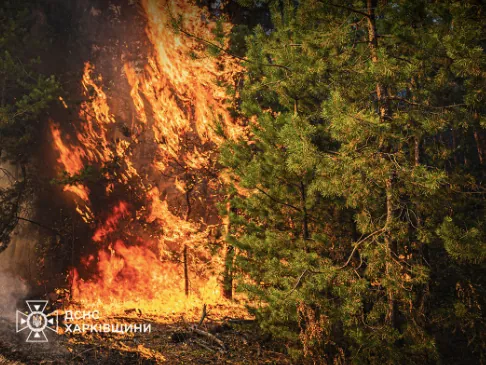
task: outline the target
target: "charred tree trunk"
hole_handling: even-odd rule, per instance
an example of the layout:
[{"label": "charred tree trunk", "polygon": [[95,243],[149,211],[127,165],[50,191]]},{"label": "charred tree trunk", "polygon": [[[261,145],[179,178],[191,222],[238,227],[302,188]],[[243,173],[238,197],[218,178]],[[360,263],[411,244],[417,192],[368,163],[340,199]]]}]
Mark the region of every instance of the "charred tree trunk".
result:
[{"label": "charred tree trunk", "polygon": [[[184,283],[185,295],[189,297],[189,278],[188,257],[188,249],[186,244],[184,244],[183,250],[183,254],[184,276]],[[187,207],[186,217],[186,221],[188,221],[191,213],[192,208],[191,203],[190,196],[192,189],[193,188],[191,188],[187,190],[185,195]],[[187,175],[186,177],[186,182],[187,180]]]},{"label": "charred tree trunk", "polygon": [[225,267],[223,277],[223,297],[230,300],[233,298],[233,268],[234,250],[234,246],[228,245],[226,249],[225,262]]},{"label": "charred tree trunk", "polygon": [[189,284],[188,265],[188,260],[187,249],[187,245],[184,245],[183,252],[184,273],[184,281],[185,295],[188,296],[189,294]]}]

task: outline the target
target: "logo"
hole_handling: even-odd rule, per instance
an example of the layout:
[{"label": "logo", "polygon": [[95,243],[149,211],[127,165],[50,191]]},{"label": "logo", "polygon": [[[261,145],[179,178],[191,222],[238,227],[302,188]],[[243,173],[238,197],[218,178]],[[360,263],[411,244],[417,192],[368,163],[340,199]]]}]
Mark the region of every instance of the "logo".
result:
[{"label": "logo", "polygon": [[32,342],[36,343],[43,342],[49,342],[44,331],[48,329],[57,333],[58,329],[58,314],[47,316],[44,311],[49,301],[39,300],[27,300],[26,303],[29,309],[29,313],[27,314],[17,310],[16,317],[16,333],[29,329],[30,332],[25,342]]}]

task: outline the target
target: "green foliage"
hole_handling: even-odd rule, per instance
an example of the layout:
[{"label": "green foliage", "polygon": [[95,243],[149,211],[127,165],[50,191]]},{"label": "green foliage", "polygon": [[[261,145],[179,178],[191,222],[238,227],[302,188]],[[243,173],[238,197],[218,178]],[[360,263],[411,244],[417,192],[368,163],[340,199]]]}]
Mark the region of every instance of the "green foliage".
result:
[{"label": "green foliage", "polygon": [[[221,161],[229,170],[237,193],[231,200],[229,243],[237,248],[240,288],[259,304],[252,308],[263,328],[284,341],[292,353],[316,363],[371,363],[404,364],[467,363],[483,361],[481,349],[485,344],[482,288],[484,284],[485,231],[484,148],[484,84],[486,76],[484,46],[484,8],[474,3],[410,1],[374,2],[354,1],[349,7],[335,3],[308,0],[269,2],[274,29],[267,32],[259,25],[246,40],[247,72],[240,95],[238,112],[250,125],[249,137],[227,142],[221,150]],[[449,350],[453,343],[458,353],[469,355],[459,358]],[[447,332],[455,325],[458,332]]]},{"label": "green foliage", "polygon": [[[0,251],[6,248],[12,231],[16,226],[24,204],[32,197],[33,190],[32,171],[32,157],[39,140],[42,124],[40,120],[45,116],[45,112],[59,91],[59,85],[54,76],[45,75],[41,72],[42,64],[38,56],[44,45],[34,30],[37,20],[34,15],[35,3],[27,1],[3,1],[0,7],[0,170],[2,181],[8,182],[0,186]],[[20,173],[14,177],[9,171],[10,166],[15,166]]]},{"label": "green foliage", "polygon": [[[486,259],[486,239],[485,235],[486,231],[483,226],[485,223],[484,217],[477,220],[477,226],[473,226],[462,229],[455,224],[452,217],[446,217],[438,229],[437,234],[441,237],[444,242],[444,245],[449,255],[457,261],[462,262],[483,263]],[[474,224],[472,219],[470,224]]]},{"label": "green foliage", "polygon": [[40,58],[36,56],[43,45],[32,33],[29,28],[34,26],[35,20],[31,14],[31,4],[24,2],[6,1],[0,8],[0,17],[2,21],[0,27],[0,146],[0,158],[15,162],[26,162],[31,152],[31,148],[39,130],[39,118],[53,100],[59,89],[59,85],[54,76],[46,76],[39,72],[40,64]]}]

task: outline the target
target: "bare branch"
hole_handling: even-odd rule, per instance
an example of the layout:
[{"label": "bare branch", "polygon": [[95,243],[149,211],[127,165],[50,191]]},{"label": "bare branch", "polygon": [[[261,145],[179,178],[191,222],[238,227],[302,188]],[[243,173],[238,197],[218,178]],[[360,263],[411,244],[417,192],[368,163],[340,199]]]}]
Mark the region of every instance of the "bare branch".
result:
[{"label": "bare branch", "polygon": [[350,262],[355,252],[360,245],[367,240],[372,237],[384,231],[384,228],[382,228],[370,234],[356,243],[354,247],[345,264],[338,269],[342,269],[346,267]]},{"label": "bare branch", "polygon": [[16,219],[18,220],[27,222],[33,224],[50,231],[57,234],[60,234],[58,230],[55,229],[44,225],[38,222],[25,218],[17,216]]},{"label": "bare branch", "polygon": [[350,12],[354,13],[359,14],[368,18],[370,17],[370,15],[362,11],[352,8],[342,5],[337,4],[329,3],[326,2],[325,4],[330,6],[347,10]]},{"label": "bare branch", "polygon": [[220,347],[222,351],[226,351],[226,347],[224,343],[224,342],[219,339],[214,335],[210,333],[199,329],[195,327],[194,327],[190,329],[192,330],[191,331],[199,335],[203,336],[207,338]]},{"label": "bare branch", "polygon": [[286,294],[286,298],[287,297],[291,294],[297,289],[300,284],[302,280],[305,275],[310,270],[306,269],[305,269],[299,277],[293,288]]},{"label": "bare branch", "polygon": [[297,211],[301,212],[301,209],[290,204],[280,201],[277,199],[273,197],[267,193],[263,190],[257,187],[256,190],[257,190],[263,194],[268,197],[273,201],[277,203],[282,205],[287,206]]}]

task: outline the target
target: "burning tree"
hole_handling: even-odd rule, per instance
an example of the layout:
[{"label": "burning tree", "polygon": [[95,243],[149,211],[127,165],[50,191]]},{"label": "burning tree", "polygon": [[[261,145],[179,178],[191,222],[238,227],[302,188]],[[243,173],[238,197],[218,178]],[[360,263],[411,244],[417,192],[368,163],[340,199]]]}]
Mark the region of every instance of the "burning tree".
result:
[{"label": "burning tree", "polygon": [[[192,294],[198,307],[201,301],[218,301],[220,297],[219,275],[224,265],[218,255],[212,255],[219,250],[218,240],[223,229],[216,205],[222,198],[217,194],[222,187],[217,160],[217,147],[223,140],[215,131],[217,126],[233,137],[242,131],[227,109],[227,97],[223,84],[230,82],[239,69],[233,58],[227,56],[207,57],[199,41],[177,30],[180,26],[200,38],[212,39],[215,27],[229,28],[228,24],[210,22],[211,15],[195,5],[181,1],[162,4],[157,1],[145,1],[142,6],[148,22],[146,31],[152,50],[143,64],[127,54],[122,54],[123,65],[120,79],[129,85],[130,106],[123,108],[114,100],[117,96],[105,92],[105,80],[93,63],[86,62],[82,82],[84,99],[79,108],[79,121],[75,126],[75,132],[68,135],[59,121],[51,121],[51,134],[58,156],[59,170],[65,173],[58,181],[76,202],[77,210],[87,224],[95,228],[91,240],[99,246],[99,251],[89,253],[83,261],[84,268],[73,270],[73,298],[86,304],[101,303],[113,310],[134,306],[147,310],[176,310],[192,305],[185,296]],[[112,105],[119,105],[115,111]]]}]

